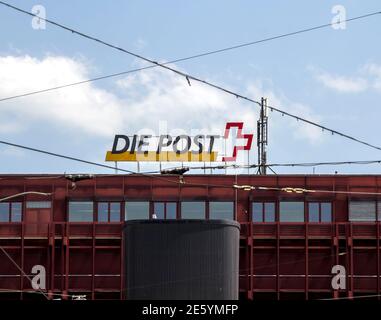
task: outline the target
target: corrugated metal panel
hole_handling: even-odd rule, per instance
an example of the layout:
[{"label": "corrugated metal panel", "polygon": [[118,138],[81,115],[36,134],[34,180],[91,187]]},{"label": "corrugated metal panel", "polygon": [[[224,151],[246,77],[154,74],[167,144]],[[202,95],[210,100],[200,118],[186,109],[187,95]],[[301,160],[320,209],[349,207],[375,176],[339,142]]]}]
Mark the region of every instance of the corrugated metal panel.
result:
[{"label": "corrugated metal panel", "polygon": [[145,221],[140,220],[126,222],[125,230],[127,299],[184,299],[188,300],[223,299],[238,299],[239,249],[239,224],[233,221],[221,220],[206,221],[202,220],[157,220]]}]

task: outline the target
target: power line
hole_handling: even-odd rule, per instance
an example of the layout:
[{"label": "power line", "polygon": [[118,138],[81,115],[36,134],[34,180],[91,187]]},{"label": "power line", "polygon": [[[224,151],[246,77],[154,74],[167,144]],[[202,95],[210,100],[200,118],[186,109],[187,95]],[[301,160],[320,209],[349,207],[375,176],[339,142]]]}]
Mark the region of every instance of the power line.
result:
[{"label": "power line", "polygon": [[[52,20],[40,17],[37,15],[14,6],[0,0],[0,4],[4,5],[17,11],[42,20],[65,30],[114,49],[140,59],[157,66],[173,72],[185,78],[190,85],[190,79],[203,84],[204,84],[241,99],[251,102],[260,106],[260,102],[220,86],[178,70],[148,58],[112,44],[68,27]],[[275,111],[293,118],[297,120],[314,126],[332,133],[343,137],[364,145],[381,151],[381,147],[369,143],[351,136],[329,128],[301,117],[297,116],[273,106],[267,106],[271,111]],[[290,33],[289,35],[296,34],[334,25],[333,23],[323,25]],[[381,14],[381,10],[377,12],[374,12],[361,16],[345,20],[346,21],[350,21],[364,18],[376,15]],[[286,34],[278,36],[274,37],[271,37],[275,39],[285,37]],[[226,48],[227,51],[230,48]]]},{"label": "power line", "polygon": [[51,193],[47,193],[32,191],[26,191],[28,192],[24,192],[20,193],[5,197],[0,199],[0,202],[4,201],[17,197],[24,195],[32,194],[36,195],[49,196],[53,194]]},{"label": "power line", "polygon": [[[328,162],[294,163],[276,163],[266,164],[266,167],[310,167],[330,165],[362,165],[377,164],[381,164],[381,160],[360,160],[358,161],[336,161]],[[215,169],[230,169],[228,168],[237,169],[257,168],[260,166],[257,164],[251,164],[247,165],[243,164],[242,165],[236,164],[220,164],[222,165],[206,166],[193,166],[185,167],[190,170]],[[145,173],[160,173],[159,169],[158,171],[154,171],[146,172]],[[170,167],[172,168],[167,168],[167,170],[175,169],[178,167]]]},{"label": "power line", "polygon": [[[30,147],[6,141],[0,140],[0,144],[2,144],[31,151],[32,151],[48,155],[73,161],[79,162],[109,169],[115,170],[115,167],[96,162],[86,160],[70,156],[60,154],[40,149]],[[158,179],[164,180],[168,182],[174,182],[178,184],[178,182],[173,180],[168,179],[157,176],[144,173],[141,173],[135,172],[131,170],[126,169],[118,168],[118,171],[127,172],[125,173],[141,175],[145,176],[154,177]]]},{"label": "power line", "polygon": [[[96,162],[86,160],[70,156],[60,154],[44,150],[26,146],[6,141],[0,140],[0,144],[2,144],[14,147],[36,152],[48,155],[73,161],[79,162],[109,169],[115,170],[115,167]],[[181,176],[175,180],[170,179],[159,176],[154,174],[137,172],[131,170],[118,168],[118,171],[126,172],[126,173],[148,177],[157,179],[163,181],[173,183],[177,185],[187,185],[212,187],[229,188],[233,187],[230,185],[206,184],[198,183],[192,183],[186,182],[182,176]]]},{"label": "power line", "polygon": [[312,167],[316,166],[333,165],[362,165],[377,164],[381,164],[381,160],[365,160],[361,161],[345,161],[329,162],[325,162],[305,163],[277,163],[271,164],[268,166],[275,167],[273,166],[284,167]]},{"label": "power line", "polygon": [[[162,65],[166,65],[203,57],[215,54],[233,50],[258,44],[270,41],[316,30],[332,26],[337,24],[349,22],[370,17],[381,13],[381,12],[374,12],[372,13],[358,16],[335,23],[329,23],[309,28],[287,33],[258,40],[236,45],[202,53],[161,63]],[[12,96],[0,99],[0,102],[37,94],[69,87],[97,81],[105,79],[145,70],[160,66],[156,64],[148,66],[102,76],[81,81],[62,85],[44,89]],[[39,17],[23,10],[1,1],[0,3],[13,9],[17,10],[35,17]],[[39,19],[46,20],[41,18]]]}]

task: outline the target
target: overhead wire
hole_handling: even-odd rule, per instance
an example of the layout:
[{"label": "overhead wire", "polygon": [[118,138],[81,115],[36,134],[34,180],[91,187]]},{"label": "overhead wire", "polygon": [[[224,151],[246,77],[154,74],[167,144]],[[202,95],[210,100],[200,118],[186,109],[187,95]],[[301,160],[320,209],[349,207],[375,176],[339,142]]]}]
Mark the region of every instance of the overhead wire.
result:
[{"label": "overhead wire", "polygon": [[[190,79],[203,84],[204,84],[236,97],[255,104],[261,106],[260,102],[221,86],[212,83],[171,67],[167,65],[145,57],[141,55],[112,44],[100,39],[81,32],[57,22],[44,18],[32,13],[2,1],[0,1],[1,4],[24,14],[34,17],[36,17],[48,23],[80,36],[96,42],[129,55],[170,71],[185,78],[190,85]],[[276,111],[282,114],[293,118],[297,120],[311,125],[348,139],[364,145],[381,151],[381,147],[372,144],[365,141],[324,126],[317,123],[282,110],[273,106],[266,106],[272,111]],[[336,23],[331,23],[298,31],[288,34],[291,35],[301,33],[341,23],[340,21]],[[381,14],[381,11],[377,11],[357,17],[345,20],[347,22]],[[286,34],[273,37],[275,39],[287,36]]]},{"label": "overhead wire", "polygon": [[26,191],[21,193],[15,194],[2,198],[0,198],[0,202],[4,201],[21,196],[26,195],[32,194],[35,195],[49,196],[53,194],[54,193],[48,193],[33,191]]},{"label": "overhead wire", "polygon": [[[381,12],[375,12],[363,15],[355,17],[334,23],[329,23],[296,31],[269,37],[262,39],[240,44],[219,49],[205,52],[161,63],[163,65],[167,65],[207,56],[237,49],[274,40],[307,32],[332,26],[336,24],[345,23],[353,21],[370,17],[377,14],[380,14]],[[39,90],[11,96],[4,98],[0,98],[0,102],[37,94],[69,87],[97,81],[136,72],[154,68],[158,67],[158,65],[152,65],[143,67],[106,75],[85,80]],[[2,4],[17,10],[19,9],[4,2],[0,1],[0,4]],[[23,9],[21,12],[26,13]],[[39,16],[31,14],[36,17]],[[188,77],[188,83],[190,82]]]},{"label": "overhead wire", "polygon": [[[361,160],[357,161],[341,161],[319,162],[293,163],[272,163],[263,165],[253,164],[225,164],[206,166],[185,166],[190,170],[203,170],[201,169],[210,170],[215,170],[230,169],[228,168],[234,169],[238,169],[257,168],[261,166],[272,167],[310,167],[330,165],[362,165],[377,164],[381,164],[381,160]],[[160,169],[155,171],[150,171],[145,173],[160,173]],[[170,167],[165,169],[168,170],[176,169],[178,167]]]}]

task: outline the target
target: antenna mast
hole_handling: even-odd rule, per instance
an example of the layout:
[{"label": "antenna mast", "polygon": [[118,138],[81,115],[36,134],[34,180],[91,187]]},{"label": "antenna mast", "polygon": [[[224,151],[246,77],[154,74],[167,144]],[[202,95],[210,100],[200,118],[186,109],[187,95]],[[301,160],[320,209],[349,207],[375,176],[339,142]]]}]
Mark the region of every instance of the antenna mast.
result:
[{"label": "antenna mast", "polygon": [[266,150],[268,142],[268,128],[267,105],[267,99],[261,97],[261,103],[260,118],[257,122],[257,136],[258,158],[258,174],[262,175],[266,175],[267,163],[267,150]]}]

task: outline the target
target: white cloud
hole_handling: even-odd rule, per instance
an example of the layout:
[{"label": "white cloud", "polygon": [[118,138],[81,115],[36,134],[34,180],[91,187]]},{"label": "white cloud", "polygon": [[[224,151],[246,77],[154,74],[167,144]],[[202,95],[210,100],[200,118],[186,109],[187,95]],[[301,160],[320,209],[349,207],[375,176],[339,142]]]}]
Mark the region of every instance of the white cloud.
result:
[{"label": "white cloud", "polygon": [[373,63],[371,64],[366,64],[362,69],[363,72],[366,73],[371,76],[374,77],[372,87],[378,91],[381,91],[381,66]]},{"label": "white cloud", "polygon": [[0,149],[0,155],[14,157],[21,157],[25,156],[25,151],[18,148],[11,146],[1,146]]},{"label": "white cloud", "polygon": [[369,63],[362,66],[357,70],[356,75],[349,76],[345,76],[331,73],[312,67],[309,68],[314,74],[316,80],[323,84],[326,87],[341,93],[357,93],[364,92],[371,89],[381,92],[381,66],[377,64],[373,63]]},{"label": "white cloud", "polygon": [[366,79],[358,77],[349,77],[336,75],[321,71],[316,75],[316,79],[320,82],[325,86],[336,91],[343,93],[359,93],[365,91],[368,87],[368,82]]},{"label": "white cloud", "polygon": [[[115,93],[100,88],[98,83],[91,83],[8,101],[0,102],[0,123],[2,132],[11,134],[21,130],[28,131],[32,125],[42,125],[47,124],[64,133],[71,131],[102,143],[109,141],[111,146],[113,134],[131,134],[144,130],[153,130],[154,133],[161,134],[164,130],[183,129],[190,133],[195,130],[214,133],[223,131],[226,121],[245,121],[245,132],[256,132],[256,124],[259,107],[194,81],[189,86],[185,78],[162,69],[154,68],[140,72],[131,74],[123,78],[115,79]],[[39,59],[28,56],[0,56],[0,98],[87,79],[92,67],[88,63],[62,56],[49,56]],[[264,90],[261,81],[249,83],[238,91],[244,91],[251,97],[259,100],[261,96],[267,96],[270,104],[290,112],[317,121],[321,119],[307,106],[291,102],[285,97],[270,90]],[[314,143],[320,141],[322,135],[319,130],[288,118],[274,117],[270,114],[272,127],[284,131],[292,132],[292,137]],[[168,129],[161,129],[164,120]],[[98,138],[105,139],[100,142]]]},{"label": "white cloud", "polygon": [[[100,135],[111,135],[114,127],[122,126],[119,117],[120,103],[113,95],[104,90],[97,88],[90,84],[83,85],[12,100],[0,102],[0,124],[6,116],[10,128],[19,126],[26,128],[33,123],[52,124],[62,128],[78,129],[88,133]],[[8,56],[0,58],[0,94],[1,98],[83,80],[88,77],[87,69],[84,63],[64,57],[54,57],[50,56],[40,60],[29,56]],[[14,119],[10,123],[9,119]]]}]

